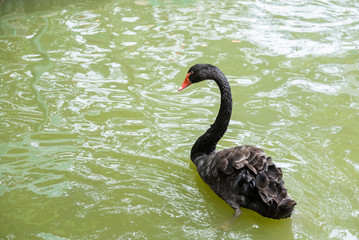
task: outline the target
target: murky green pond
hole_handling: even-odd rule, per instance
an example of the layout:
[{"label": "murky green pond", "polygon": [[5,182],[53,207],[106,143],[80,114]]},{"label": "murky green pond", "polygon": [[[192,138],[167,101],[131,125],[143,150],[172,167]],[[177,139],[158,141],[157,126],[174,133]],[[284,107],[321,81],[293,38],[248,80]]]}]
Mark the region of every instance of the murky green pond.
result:
[{"label": "murky green pond", "polygon": [[[0,207],[0,239],[359,239],[359,3],[355,1],[210,1],[152,1],[86,0],[77,1],[3,0],[0,9]],[[202,182],[189,158],[191,146],[213,121],[219,108],[219,92],[215,84],[207,82],[193,86],[180,93],[176,92],[189,68],[196,63],[210,63],[219,67],[227,76],[232,87],[234,110],[228,131],[219,144],[219,149],[245,144],[257,145],[265,150],[283,170],[288,191],[298,204],[292,218],[278,221],[265,218],[247,209],[227,230],[217,228],[233,214],[233,210]]]}]

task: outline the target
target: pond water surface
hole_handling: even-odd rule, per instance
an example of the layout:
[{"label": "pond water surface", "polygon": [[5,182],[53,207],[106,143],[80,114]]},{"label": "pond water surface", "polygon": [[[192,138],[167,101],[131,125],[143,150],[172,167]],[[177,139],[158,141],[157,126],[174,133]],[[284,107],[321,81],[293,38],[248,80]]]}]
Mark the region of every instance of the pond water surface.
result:
[{"label": "pond water surface", "polygon": [[[77,1],[3,0],[0,9],[0,92],[0,239],[359,239],[359,227],[359,5],[358,1],[228,1],[155,1],[83,0]],[[233,210],[202,182],[189,158],[191,145],[213,122],[219,108],[219,91],[212,81],[192,86],[178,94],[177,90],[188,70],[194,63],[210,63],[219,67],[227,76],[232,87],[234,107],[229,129],[218,145],[218,149],[244,144],[260,146],[282,168],[288,192],[298,203],[292,218],[279,221],[265,218],[248,209],[227,229],[217,228],[233,214]]]}]

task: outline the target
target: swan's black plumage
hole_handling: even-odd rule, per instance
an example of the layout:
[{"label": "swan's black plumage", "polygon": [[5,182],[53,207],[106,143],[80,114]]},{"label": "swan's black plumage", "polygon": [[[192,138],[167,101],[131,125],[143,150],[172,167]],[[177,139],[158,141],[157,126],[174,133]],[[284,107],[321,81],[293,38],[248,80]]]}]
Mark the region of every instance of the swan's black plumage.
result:
[{"label": "swan's black plumage", "polygon": [[197,139],[191,150],[191,159],[197,168],[198,172],[201,177],[211,188],[214,192],[236,210],[236,215],[240,214],[240,206],[251,209],[266,217],[278,219],[290,217],[295,206],[296,202],[289,197],[285,188],[281,169],[276,167],[272,162],[271,158],[266,156],[263,150],[253,146],[239,146],[216,152],[216,145],[226,131],[230,120],[232,109],[232,99],[230,86],[224,74],[215,66],[208,64],[196,64],[190,68],[184,82],[179,90],[179,92],[191,84],[210,79],[215,81],[220,89],[221,97],[221,103],[218,115],[215,121],[205,133]]}]

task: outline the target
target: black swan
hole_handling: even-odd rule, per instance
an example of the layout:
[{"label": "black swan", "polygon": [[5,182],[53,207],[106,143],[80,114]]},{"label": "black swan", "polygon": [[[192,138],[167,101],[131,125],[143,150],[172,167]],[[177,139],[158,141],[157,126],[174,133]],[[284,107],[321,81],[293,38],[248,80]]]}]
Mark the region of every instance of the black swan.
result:
[{"label": "black swan", "polygon": [[248,208],[253,210],[266,217],[277,219],[290,217],[295,206],[296,202],[289,197],[282,178],[282,170],[273,164],[271,158],[266,156],[263,150],[253,146],[238,146],[220,151],[215,152],[217,143],[226,132],[230,120],[232,109],[232,99],[231,90],[226,77],[219,68],[209,64],[196,64],[190,68],[186,77],[183,83],[177,91],[180,91],[192,84],[200,82],[204,80],[214,80],[220,89],[221,99],[220,109],[215,121],[207,131],[197,139],[192,148],[190,157],[195,165],[200,176],[211,188],[214,192],[232,207],[235,211],[233,218],[238,217],[241,213],[240,207]]}]

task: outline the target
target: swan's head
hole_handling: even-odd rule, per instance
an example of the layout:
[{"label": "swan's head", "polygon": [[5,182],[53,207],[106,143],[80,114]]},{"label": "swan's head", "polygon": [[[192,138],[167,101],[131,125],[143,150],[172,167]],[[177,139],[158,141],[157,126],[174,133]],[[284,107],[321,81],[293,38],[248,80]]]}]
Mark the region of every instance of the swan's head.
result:
[{"label": "swan's head", "polygon": [[184,89],[190,85],[194,83],[197,83],[207,79],[213,79],[213,68],[216,68],[212,65],[208,64],[196,64],[190,68],[185,79],[183,83],[178,90],[179,91],[183,90]]}]

